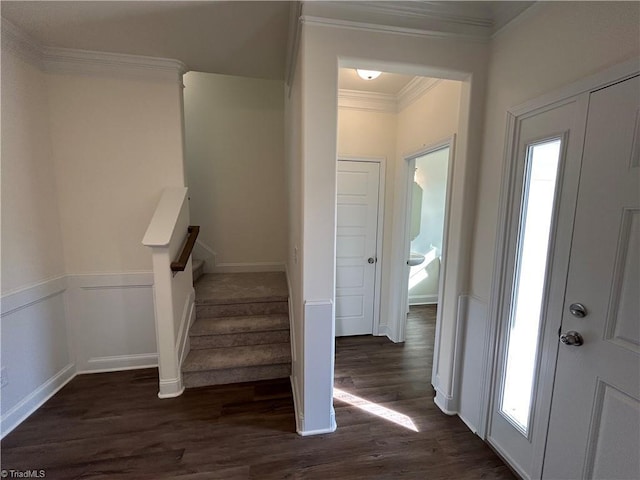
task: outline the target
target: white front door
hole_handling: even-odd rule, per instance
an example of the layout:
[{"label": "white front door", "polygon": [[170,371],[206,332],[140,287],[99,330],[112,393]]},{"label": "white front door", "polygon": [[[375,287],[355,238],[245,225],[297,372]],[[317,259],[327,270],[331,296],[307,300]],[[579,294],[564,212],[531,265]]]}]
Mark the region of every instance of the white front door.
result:
[{"label": "white front door", "polygon": [[[543,475],[546,479],[640,479],[640,77],[635,77],[591,94],[579,190],[561,329],[566,343],[571,343],[578,338],[569,332],[577,332],[585,342],[580,346],[561,344],[559,349]],[[585,313],[579,313],[583,305]]]},{"label": "white front door", "polygon": [[337,224],[336,247],[336,336],[373,334],[375,285],[377,262],[378,205],[380,180],[379,163],[340,160],[338,164],[337,181]]},{"label": "white front door", "polygon": [[557,352],[559,320],[557,314],[562,308],[576,194],[578,184],[584,122],[586,98],[580,97],[526,114],[516,123],[517,141],[513,150],[513,185],[510,193],[505,260],[499,311],[501,326],[497,375],[487,440],[523,478],[540,478],[546,439],[553,382],[553,361]]}]

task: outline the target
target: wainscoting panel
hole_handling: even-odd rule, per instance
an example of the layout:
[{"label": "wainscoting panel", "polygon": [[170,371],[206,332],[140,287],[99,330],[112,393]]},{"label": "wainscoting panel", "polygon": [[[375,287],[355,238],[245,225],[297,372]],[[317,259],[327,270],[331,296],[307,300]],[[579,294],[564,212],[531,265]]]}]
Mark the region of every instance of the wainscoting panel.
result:
[{"label": "wainscoting panel", "polygon": [[333,384],[335,349],[335,333],[333,325],[334,306],[332,300],[323,300],[319,301],[306,301],[304,305],[304,354],[305,383],[302,392],[304,396],[303,405],[304,411],[300,412],[302,428],[297,432],[301,435],[313,435],[332,432],[336,430],[335,416],[333,405]]},{"label": "wainscoting panel", "polygon": [[485,384],[490,380],[490,375],[485,368],[487,362],[488,346],[487,304],[482,300],[473,296],[461,296],[461,308],[464,304],[466,314],[463,322],[461,358],[461,372],[459,386],[459,415],[474,433],[481,431],[481,422],[484,405],[483,393]]},{"label": "wainscoting panel", "polygon": [[1,359],[2,373],[1,436],[3,437],[12,430],[73,377],[75,370],[69,350],[64,295],[67,285],[65,277],[59,277],[21,290],[2,297],[2,310],[0,323],[2,355]]},{"label": "wainscoting panel", "polygon": [[69,275],[68,279],[69,287],[69,313],[72,326],[72,336],[76,351],[76,364],[78,373],[85,373],[157,366],[157,357],[153,297],[153,276],[151,272],[126,274]]}]

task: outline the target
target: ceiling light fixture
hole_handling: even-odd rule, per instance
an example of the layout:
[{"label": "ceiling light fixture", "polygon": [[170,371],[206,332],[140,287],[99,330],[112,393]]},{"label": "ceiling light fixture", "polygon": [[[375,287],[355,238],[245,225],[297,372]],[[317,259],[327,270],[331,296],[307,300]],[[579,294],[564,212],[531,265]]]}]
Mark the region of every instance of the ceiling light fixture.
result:
[{"label": "ceiling light fixture", "polygon": [[372,80],[378,78],[381,74],[381,72],[379,71],[370,70],[356,69],[358,76],[364,80]]}]

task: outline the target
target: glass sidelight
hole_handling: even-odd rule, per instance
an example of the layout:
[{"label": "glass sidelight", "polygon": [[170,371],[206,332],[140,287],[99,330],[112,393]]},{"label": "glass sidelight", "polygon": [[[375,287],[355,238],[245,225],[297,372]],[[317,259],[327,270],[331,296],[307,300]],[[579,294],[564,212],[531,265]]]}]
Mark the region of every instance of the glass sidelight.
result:
[{"label": "glass sidelight", "polygon": [[545,302],[550,246],[562,142],[561,138],[556,137],[527,145],[522,198],[519,220],[514,278],[510,306],[505,368],[503,372],[500,411],[521,433],[528,437],[536,380],[540,336]]}]

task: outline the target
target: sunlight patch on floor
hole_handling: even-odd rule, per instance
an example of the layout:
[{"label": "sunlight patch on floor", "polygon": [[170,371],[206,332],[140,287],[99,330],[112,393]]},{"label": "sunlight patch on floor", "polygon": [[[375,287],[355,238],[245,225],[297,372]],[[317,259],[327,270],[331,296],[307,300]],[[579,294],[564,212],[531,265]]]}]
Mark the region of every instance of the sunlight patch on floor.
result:
[{"label": "sunlight patch on floor", "polygon": [[357,396],[353,395],[338,388],[334,388],[334,398],[359,408],[362,410],[399,425],[415,432],[419,431],[418,429],[410,417]]}]

